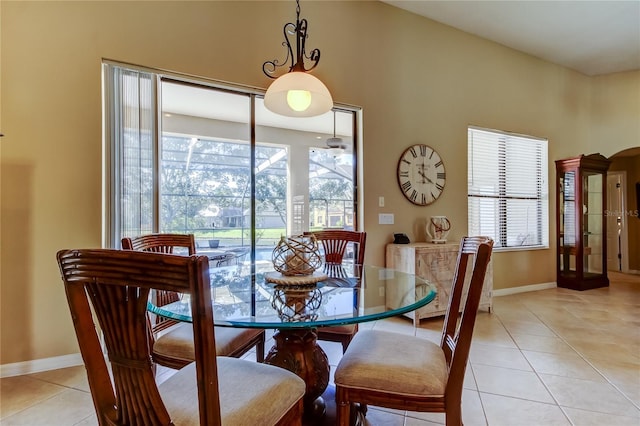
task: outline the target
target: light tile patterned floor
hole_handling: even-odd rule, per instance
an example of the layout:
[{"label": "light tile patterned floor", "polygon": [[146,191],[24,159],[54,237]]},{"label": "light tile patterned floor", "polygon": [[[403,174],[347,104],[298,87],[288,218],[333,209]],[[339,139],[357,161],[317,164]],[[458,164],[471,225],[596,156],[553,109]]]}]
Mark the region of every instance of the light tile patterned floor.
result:
[{"label": "light tile patterned floor", "polygon": [[[581,292],[563,289],[553,289],[494,298],[494,313],[479,312],[463,394],[463,418],[466,426],[484,425],[527,426],[554,425],[592,425],[605,426],[640,425],[640,277],[611,273],[611,287]],[[0,425],[96,425],[96,420],[83,367],[62,369],[0,380]],[[396,411],[370,407],[367,417],[368,425],[420,426],[444,424],[444,415]],[[410,320],[401,317],[360,326],[381,328],[438,340],[442,319],[423,320],[419,328],[414,329]],[[339,344],[322,342],[333,368],[342,356]],[[165,379],[173,371],[161,368],[159,380]],[[247,359],[255,359],[255,355],[249,352]]]}]

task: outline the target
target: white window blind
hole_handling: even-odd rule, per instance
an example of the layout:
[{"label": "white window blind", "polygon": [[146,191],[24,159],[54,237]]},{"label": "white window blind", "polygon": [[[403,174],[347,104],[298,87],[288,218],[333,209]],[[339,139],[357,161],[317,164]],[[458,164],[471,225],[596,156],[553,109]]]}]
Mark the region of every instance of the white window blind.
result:
[{"label": "white window blind", "polygon": [[158,218],[154,207],[158,202],[153,182],[156,169],[155,148],[157,142],[156,125],[156,77],[151,73],[104,64],[105,104],[108,134],[105,150],[107,154],[107,184],[105,189],[108,194],[108,205],[105,238],[105,247],[119,247],[121,236],[136,236],[157,231]]},{"label": "white window blind", "polygon": [[548,230],[548,167],[547,140],[538,138],[477,128],[468,127],[468,235],[485,235],[494,239],[494,247],[498,249],[521,248],[548,248],[549,243]]}]

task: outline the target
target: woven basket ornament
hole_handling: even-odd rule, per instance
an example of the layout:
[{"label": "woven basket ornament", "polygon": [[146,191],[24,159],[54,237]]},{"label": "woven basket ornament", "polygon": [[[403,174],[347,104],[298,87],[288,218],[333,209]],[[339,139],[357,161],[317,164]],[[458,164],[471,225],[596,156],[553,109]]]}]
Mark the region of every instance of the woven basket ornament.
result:
[{"label": "woven basket ornament", "polygon": [[275,270],[286,276],[293,276],[310,275],[321,266],[322,262],[319,252],[317,240],[314,235],[298,235],[289,237],[282,236],[278,244],[274,249],[272,255],[272,260]]}]

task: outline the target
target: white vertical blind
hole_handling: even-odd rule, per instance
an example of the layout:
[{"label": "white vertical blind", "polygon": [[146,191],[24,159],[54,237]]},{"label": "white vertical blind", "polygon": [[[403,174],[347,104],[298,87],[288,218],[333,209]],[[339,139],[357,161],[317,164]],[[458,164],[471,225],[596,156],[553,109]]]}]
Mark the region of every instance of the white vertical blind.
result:
[{"label": "white vertical blind", "polygon": [[468,134],[468,235],[485,235],[494,238],[496,248],[548,247],[548,177],[547,140],[509,133],[469,127]]},{"label": "white vertical blind", "polygon": [[110,220],[106,243],[107,247],[119,247],[121,236],[136,236],[157,231],[157,216],[153,207],[156,202],[154,188],[156,126],[156,101],[155,90],[156,80],[153,74],[115,66],[105,65],[105,93],[109,93],[106,112],[109,133],[114,140],[107,143],[110,166],[106,171],[109,176],[111,198],[108,200]]}]

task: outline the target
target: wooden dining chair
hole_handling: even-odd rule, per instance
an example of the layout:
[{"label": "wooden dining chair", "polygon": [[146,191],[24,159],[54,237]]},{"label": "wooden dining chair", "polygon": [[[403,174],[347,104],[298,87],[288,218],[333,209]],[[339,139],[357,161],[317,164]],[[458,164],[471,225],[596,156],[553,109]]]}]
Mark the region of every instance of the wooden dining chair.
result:
[{"label": "wooden dining chair", "polygon": [[[216,343],[209,277],[209,262],[206,256],[186,256],[108,249],[59,250],[57,256],[74,327],[87,374],[98,423],[104,425],[244,425],[248,424],[301,425],[302,406],[305,384],[298,376],[282,368],[240,359],[216,356]],[[157,385],[153,369],[147,323],[147,302],[151,289],[188,293],[191,297],[195,361]],[[107,354],[103,353],[98,327],[104,339]],[[94,313],[98,323],[94,325]]]},{"label": "wooden dining chair", "polygon": [[[155,321],[150,319],[152,344],[152,357],[157,364],[175,369],[179,369],[194,361],[193,332],[191,325],[156,315]],[[216,346],[219,356],[241,357],[252,348],[256,347],[256,359],[259,363],[264,361],[265,337],[265,331],[261,329],[221,327],[216,327]],[[126,237],[122,239],[122,249],[172,254],[182,247],[184,255],[192,255],[196,253],[195,239],[193,234],[148,234],[133,238]],[[162,306],[180,300],[180,295],[176,292],[157,290],[152,293],[152,299],[156,306]]]},{"label": "wooden dining chair", "polygon": [[[322,230],[324,231],[305,232],[305,235],[314,235],[321,247],[324,258],[325,265],[338,264],[342,263],[349,244],[353,244],[353,260],[356,265],[363,265],[366,242],[366,232],[362,232],[343,230]],[[343,348],[344,353],[358,330],[358,324],[350,324],[337,326],[321,327],[317,329],[317,339],[322,340],[341,343]]]},{"label": "wooden dining chair", "polygon": [[[462,425],[461,400],[464,376],[477,312],[485,275],[494,242],[488,237],[465,237],[461,241],[449,304],[444,323],[440,345],[415,336],[377,330],[364,330],[357,334],[336,368],[334,379],[336,387],[337,419],[338,425],[345,426],[349,424],[353,403],[360,403],[364,415],[367,404],[402,410],[445,413],[447,426]],[[469,283],[469,291],[465,302],[461,301],[468,267],[471,257],[475,257]],[[458,315],[461,303],[465,303],[462,315]]]}]

